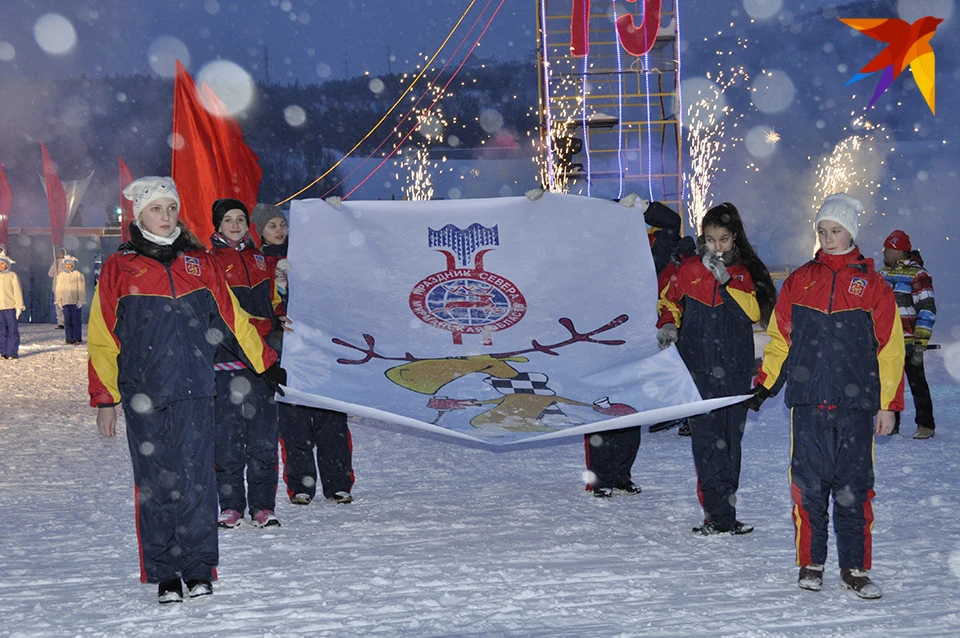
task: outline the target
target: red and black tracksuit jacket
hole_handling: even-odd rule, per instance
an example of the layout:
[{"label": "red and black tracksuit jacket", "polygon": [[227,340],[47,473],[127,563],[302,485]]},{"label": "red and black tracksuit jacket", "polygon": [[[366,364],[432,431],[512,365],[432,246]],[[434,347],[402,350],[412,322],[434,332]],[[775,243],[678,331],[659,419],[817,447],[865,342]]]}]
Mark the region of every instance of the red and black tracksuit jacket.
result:
[{"label": "red and black tracksuit jacket", "polygon": [[[267,337],[275,327],[276,317],[287,314],[275,285],[275,263],[271,264],[269,259],[246,238],[238,249],[227,245],[216,233],[211,239],[213,248],[211,252],[224,275],[228,286],[242,307],[251,317],[252,322],[261,337]],[[227,346],[222,345],[217,352],[216,362],[235,361],[236,357]]]},{"label": "red and black tracksuit jacket", "polygon": [[786,405],[791,408],[791,463],[790,472],[797,565],[823,564],[826,559],[829,517],[827,509],[831,492],[834,497],[834,517],[840,568],[869,569],[872,561],[873,433],[873,419],[878,410],[902,411],[904,346],[902,328],[893,291],[856,247],[842,256],[820,253],[785,280],[768,331],[770,338],[756,383],[774,392],[786,381]]},{"label": "red and black tracksuit jacket", "polygon": [[175,578],[207,580],[215,578],[218,559],[216,480],[214,474],[215,425],[214,400],[216,388],[213,362],[220,335],[231,335],[238,346],[237,355],[259,374],[276,361],[276,353],[263,343],[209,255],[199,250],[185,250],[166,264],[128,247],[105,261],[91,307],[88,336],[90,404],[95,407],[123,403],[135,484],[136,519],[142,581],[155,583]]},{"label": "red and black tracksuit jacket", "polygon": [[[659,327],[672,322],[679,328],[677,347],[703,399],[748,393],[754,361],[753,324],[760,320],[760,311],[752,278],[744,265],[739,262],[726,266],[731,279],[723,286],[698,258],[691,257],[683,260],[663,286],[658,307],[660,312]],[[741,403],[690,418],[692,449],[697,475],[697,491],[705,519],[725,531],[733,530],[737,523],[736,501],[741,467],[741,446],[747,410]]]}]

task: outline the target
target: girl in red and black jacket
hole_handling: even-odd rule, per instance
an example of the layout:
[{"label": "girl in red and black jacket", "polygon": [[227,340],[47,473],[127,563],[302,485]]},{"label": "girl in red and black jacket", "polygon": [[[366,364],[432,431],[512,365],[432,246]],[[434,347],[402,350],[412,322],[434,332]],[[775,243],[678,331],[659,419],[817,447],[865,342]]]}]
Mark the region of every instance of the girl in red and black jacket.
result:
[{"label": "girl in red and black jacket", "polygon": [[795,529],[796,564],[800,567],[798,584],[802,589],[821,590],[828,542],[829,498],[834,497],[833,515],[842,585],[864,598],[880,598],[882,591],[866,574],[871,567],[874,482],[873,455],[874,434],[889,435],[895,424],[894,412],[903,410],[903,370],[905,351],[902,326],[893,290],[854,244],[859,227],[858,216],[864,210],[860,201],[845,192],[827,196],[816,215],[816,227],[821,247],[813,259],[792,273],[784,283],[768,331],[770,337],[749,406],[755,410],[786,381],[785,403],[791,410],[791,454],[790,479]]},{"label": "girl in red and black jacket", "polygon": [[131,239],[104,262],[92,303],[88,335],[90,405],[98,408],[97,423],[102,436],[116,436],[117,404],[123,404],[135,484],[137,528],[142,582],[159,583],[159,603],[181,602],[184,580],[192,597],[211,593],[218,558],[216,481],[214,473],[215,424],[214,409],[215,382],[213,364],[220,334],[228,337],[236,359],[274,384],[285,383],[285,374],[276,364],[277,354],[264,344],[203,246],[178,220],[180,200],[173,181],[167,177],[144,177],[128,185],[123,194],[132,201],[136,220],[130,226]]},{"label": "girl in red and black jacket", "polygon": [[[234,528],[241,524],[248,506],[253,526],[261,528],[281,525],[274,512],[278,479],[278,414],[273,389],[234,356],[230,348],[222,346],[217,349],[215,368],[217,389],[216,408],[217,427],[216,470],[220,508],[219,527]],[[216,232],[211,236],[212,254],[243,309],[254,317],[253,322],[261,336],[266,339],[285,312],[275,285],[273,271],[248,234],[250,213],[239,199],[217,199],[212,206],[212,220]]]},{"label": "girl in red and black jacket", "polygon": [[[738,211],[732,204],[724,203],[709,210],[702,221],[704,249],[701,259],[684,259],[662,291],[659,304],[658,339],[662,348],[675,344],[704,399],[749,393],[755,362],[752,324],[768,321],[776,300],[776,291],[768,271],[749,243]],[[742,439],[746,418],[746,406],[738,404],[691,418],[692,449],[698,477],[698,494],[705,516],[703,524],[693,529],[695,533],[706,535],[722,533],[745,534],[754,530],[736,519],[736,494],[739,484]]]}]

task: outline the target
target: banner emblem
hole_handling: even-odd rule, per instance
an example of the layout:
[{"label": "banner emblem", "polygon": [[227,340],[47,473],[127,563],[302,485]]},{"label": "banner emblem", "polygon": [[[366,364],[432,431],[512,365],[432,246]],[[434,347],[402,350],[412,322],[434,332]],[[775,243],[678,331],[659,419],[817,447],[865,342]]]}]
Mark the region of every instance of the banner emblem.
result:
[{"label": "banner emblem", "polygon": [[437,328],[449,331],[453,334],[453,344],[462,345],[462,334],[480,334],[483,346],[493,345],[492,333],[520,323],[527,310],[526,300],[520,290],[507,278],[485,270],[483,263],[484,255],[499,244],[498,225],[488,229],[477,222],[464,229],[449,224],[438,230],[428,229],[429,248],[435,248],[446,256],[446,270],[428,275],[414,286],[409,297],[409,305],[413,313],[422,321]]}]

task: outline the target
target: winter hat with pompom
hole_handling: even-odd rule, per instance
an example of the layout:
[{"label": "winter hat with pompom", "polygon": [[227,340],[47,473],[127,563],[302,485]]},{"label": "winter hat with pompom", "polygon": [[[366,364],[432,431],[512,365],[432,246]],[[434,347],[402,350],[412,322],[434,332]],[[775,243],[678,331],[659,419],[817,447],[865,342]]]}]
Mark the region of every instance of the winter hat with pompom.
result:
[{"label": "winter hat with pompom", "polygon": [[862,203],[856,198],[845,193],[836,193],[825,198],[816,215],[815,225],[824,220],[833,221],[845,228],[850,234],[855,242],[859,228],[858,215],[864,211]]},{"label": "winter hat with pompom", "polygon": [[139,219],[141,213],[149,203],[162,198],[169,198],[175,200],[180,207],[180,196],[171,177],[149,176],[136,180],[128,185],[123,191],[124,197],[133,202],[133,213],[135,218]]},{"label": "winter hat with pompom", "polygon": [[0,251],[0,273],[11,272],[11,267],[15,262],[2,251]]},{"label": "winter hat with pompom", "polygon": [[285,218],[283,211],[278,207],[268,204],[258,203],[251,212],[250,219],[251,223],[255,225],[258,233],[262,234],[264,228],[271,219],[278,217]]},{"label": "winter hat with pompom", "polygon": [[78,266],[78,260],[73,256],[67,255],[63,260],[63,264],[64,270],[67,270],[67,264],[71,266],[70,270],[76,270]]},{"label": "winter hat with pompom", "polygon": [[219,227],[224,217],[229,210],[240,209],[243,213],[249,225],[250,217],[249,211],[244,203],[240,200],[229,198],[217,199],[213,204],[212,209],[212,220],[215,231],[219,231]]}]

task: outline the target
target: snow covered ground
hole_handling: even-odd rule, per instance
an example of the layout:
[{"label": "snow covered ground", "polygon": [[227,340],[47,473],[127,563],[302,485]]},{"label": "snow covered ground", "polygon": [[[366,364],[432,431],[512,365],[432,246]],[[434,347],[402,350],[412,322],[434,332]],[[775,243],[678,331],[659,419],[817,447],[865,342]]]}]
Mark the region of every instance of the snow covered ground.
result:
[{"label": "snow covered ground", "polygon": [[886,593],[880,601],[863,601],[839,587],[835,548],[831,543],[826,590],[816,594],[796,588],[787,475],[789,435],[782,401],[770,400],[758,420],[752,413],[745,439],[739,514],[758,529],[745,537],[695,538],[689,528],[700,521],[689,442],[672,431],[645,435],[634,475],[644,494],[599,501],[582,490],[583,449],[579,439],[503,453],[366,423],[354,423],[356,504],[277,505],[283,527],[265,532],[248,527],[221,533],[221,563],[214,597],[171,607],[157,605],[155,587],[139,584],[133,513],[132,477],[125,438],[100,439],[86,397],[85,349],[62,344],[63,333],[43,326],[25,326],[21,360],[0,362],[0,636],[225,636],[358,635],[575,636],[769,636],[792,635],[896,636],[960,635],[960,528],[958,524],[960,384],[945,372],[941,353],[927,356],[939,429],[933,441],[912,441],[912,406],[906,415],[905,436],[878,441],[874,576]]}]

